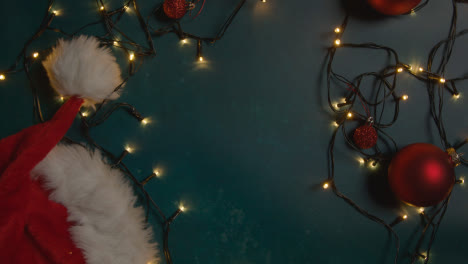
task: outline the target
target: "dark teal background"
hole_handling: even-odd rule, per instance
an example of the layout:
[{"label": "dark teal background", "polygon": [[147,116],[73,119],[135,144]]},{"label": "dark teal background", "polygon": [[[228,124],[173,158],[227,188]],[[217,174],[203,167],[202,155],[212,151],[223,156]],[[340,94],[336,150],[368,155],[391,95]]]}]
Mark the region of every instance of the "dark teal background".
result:
[{"label": "dark teal background", "polygon": [[[327,48],[333,41],[332,29],[342,21],[344,14],[340,1],[270,0],[266,3],[249,0],[223,39],[214,46],[204,46],[204,64],[196,61],[196,43],[181,45],[174,34],[155,39],[157,57],[145,61],[141,69],[127,84],[119,101],[129,102],[154,121],[146,128],[123,112],[117,113],[104,125],[93,131],[95,139],[118,155],[126,144],[132,144],[138,150],[124,160],[141,180],[157,167],[163,171],[162,177],[149,183],[147,187],[155,201],[170,215],[181,201],[189,210],[176,219],[172,227],[170,242],[174,263],[235,264],[324,263],[392,263],[395,248],[385,229],[363,217],[330,192],[314,187],[327,177],[327,147],[332,131],[332,116],[326,105],[326,93],[322,67]],[[399,52],[402,61],[416,65],[426,62],[430,48],[448,34],[451,12],[451,2],[433,1],[417,15],[375,20],[352,19],[342,42],[374,42],[390,46]],[[402,263],[408,263],[407,257],[417,237],[419,219],[416,209],[408,207],[390,208],[381,204],[375,197],[374,179],[385,176],[383,172],[360,167],[354,155],[339,136],[336,149],[338,187],[368,210],[389,221],[403,213],[410,215],[408,221],[395,227],[401,238]],[[428,100],[424,85],[403,74],[399,81],[399,92],[408,94],[410,99],[401,106],[401,116],[395,126],[388,130],[400,146],[417,142],[430,142],[439,145],[438,136],[428,116]],[[48,1],[3,1],[0,13],[1,50],[0,68],[8,68],[26,40],[38,28]],[[466,187],[457,185],[431,255],[433,264],[468,263],[468,193]],[[0,83],[1,138],[33,124],[32,97],[25,74],[19,73]],[[98,19],[95,1],[58,0],[55,6],[62,14],[50,25],[71,32],[88,22]],[[200,35],[213,36],[238,0],[208,1],[202,15],[195,20],[184,19],[185,30]],[[359,72],[380,69],[386,61],[385,55],[377,51],[338,51],[336,69],[351,78]],[[468,137],[468,94],[460,84],[461,98],[454,102],[447,93],[445,118],[449,139],[452,143]],[[458,41],[447,78],[459,76],[468,72],[467,38]],[[59,103],[49,96],[50,90],[39,64],[34,67],[34,77],[40,90],[47,118],[59,107]],[[120,27],[140,42],[145,43],[135,15],[130,11]],[[46,32],[33,46],[38,49],[52,46],[60,35]],[[141,12],[145,17],[160,1],[140,0]],[[459,28],[466,28],[468,5],[460,5]],[[113,48],[124,70],[127,61],[122,51]],[[89,34],[102,34],[101,25],[85,31]],[[467,169],[460,167],[456,169],[458,177],[467,174]],[[68,134],[79,139],[78,125]],[[120,6],[120,1],[107,2],[108,8]],[[160,227],[155,225],[156,233],[160,234]]]}]

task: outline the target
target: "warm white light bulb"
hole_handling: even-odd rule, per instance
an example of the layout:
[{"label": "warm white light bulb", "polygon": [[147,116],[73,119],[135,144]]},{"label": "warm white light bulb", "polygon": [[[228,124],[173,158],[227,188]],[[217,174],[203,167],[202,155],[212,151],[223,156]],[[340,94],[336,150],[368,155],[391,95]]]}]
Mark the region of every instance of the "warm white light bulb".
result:
[{"label": "warm white light bulb", "polygon": [[402,100],[406,100],[404,101],[408,100],[409,96],[407,95],[403,95],[402,98]]},{"label": "warm white light bulb", "polygon": [[408,214],[407,216],[406,214],[401,217],[405,220],[408,218]]},{"label": "warm white light bulb", "polygon": [[322,189],[328,189],[329,188],[329,184],[328,183],[324,183],[322,187],[324,188]]},{"label": "warm white light bulb", "polygon": [[340,39],[336,39],[335,41],[335,45],[338,46],[341,44],[341,40]]},{"label": "warm white light bulb", "polygon": [[142,125],[146,125],[150,122],[149,118],[145,118],[141,120]]},{"label": "warm white light bulb", "polygon": [[399,73],[403,72],[403,67],[402,69],[401,67],[397,69],[398,74]]},{"label": "warm white light bulb", "polygon": [[353,115],[350,111],[347,115],[348,118],[352,118],[353,116]]},{"label": "warm white light bulb", "polygon": [[160,175],[160,171],[158,169],[154,169],[153,172],[158,178]]},{"label": "warm white light bulb", "polygon": [[133,53],[132,52],[129,56],[129,60],[132,61],[133,61],[135,57]]},{"label": "warm white light bulb", "polygon": [[418,209],[419,213],[423,214],[425,210],[425,208],[423,207],[421,207]]},{"label": "warm white light bulb", "polygon": [[200,56],[199,59],[200,62],[204,62],[202,61],[204,60],[202,56]]},{"label": "warm white light bulb", "polygon": [[428,257],[426,252],[424,252],[420,254],[420,257],[425,260],[427,260]]},{"label": "warm white light bulb", "polygon": [[338,122],[334,121],[332,123],[333,126],[338,127],[339,127],[339,126]]},{"label": "warm white light bulb", "polygon": [[52,13],[57,16],[59,15],[59,11],[57,10],[53,10]]},{"label": "warm white light bulb", "polygon": [[0,74],[0,80],[5,80],[6,78],[4,74]]},{"label": "warm white light bulb", "polygon": [[106,8],[104,6],[100,6],[100,10],[102,11]]},{"label": "warm white light bulb", "polygon": [[83,117],[84,117],[88,116],[88,112],[84,111],[86,112],[83,112],[81,113]]},{"label": "warm white light bulb", "polygon": [[125,150],[129,153],[135,152],[134,151],[134,150],[131,146],[127,145],[126,147],[125,145]]},{"label": "warm white light bulb", "polygon": [[334,31],[336,32],[334,33],[340,33],[341,32],[341,28],[340,27],[336,27]]},{"label": "warm white light bulb", "polygon": [[439,82],[440,80],[440,83],[445,83],[447,81],[443,78],[440,78]]},{"label": "warm white light bulb", "polygon": [[180,211],[184,212],[186,209],[183,205],[179,205],[179,207]]},{"label": "warm white light bulb", "polygon": [[32,56],[35,58],[38,58],[39,54],[38,52],[34,52]]},{"label": "warm white light bulb", "polygon": [[455,93],[457,94],[453,94],[454,99],[459,99],[460,97],[460,93]]},{"label": "warm white light bulb", "polygon": [[419,71],[422,72],[424,71],[424,68],[420,67],[419,66]]},{"label": "warm white light bulb", "polygon": [[182,39],[181,41],[184,45],[185,43],[186,45],[187,41],[186,39]]}]

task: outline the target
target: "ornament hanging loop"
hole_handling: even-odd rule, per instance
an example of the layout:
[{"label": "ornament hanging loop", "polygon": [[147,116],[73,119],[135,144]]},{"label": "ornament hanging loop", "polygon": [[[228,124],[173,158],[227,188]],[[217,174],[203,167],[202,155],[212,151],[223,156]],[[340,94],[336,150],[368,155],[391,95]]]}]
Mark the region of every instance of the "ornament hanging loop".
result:
[{"label": "ornament hanging loop", "polygon": [[453,148],[448,148],[446,151],[449,156],[450,160],[452,163],[455,168],[461,164],[461,156],[464,154],[460,153],[460,154],[456,152],[457,151]]}]

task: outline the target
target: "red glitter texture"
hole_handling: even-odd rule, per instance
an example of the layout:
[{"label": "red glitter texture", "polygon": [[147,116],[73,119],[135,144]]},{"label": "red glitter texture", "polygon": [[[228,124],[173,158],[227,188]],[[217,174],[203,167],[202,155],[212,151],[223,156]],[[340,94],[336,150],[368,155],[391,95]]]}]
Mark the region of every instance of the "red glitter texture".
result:
[{"label": "red glitter texture", "polygon": [[371,148],[376,145],[378,137],[376,130],[372,126],[368,125],[364,125],[359,127],[354,131],[353,139],[355,143],[359,148],[363,149],[367,149]]},{"label": "red glitter texture", "polygon": [[168,17],[172,19],[179,19],[183,17],[186,14],[187,10],[187,4],[186,0],[165,0],[163,4],[163,8],[164,12],[167,16]]}]

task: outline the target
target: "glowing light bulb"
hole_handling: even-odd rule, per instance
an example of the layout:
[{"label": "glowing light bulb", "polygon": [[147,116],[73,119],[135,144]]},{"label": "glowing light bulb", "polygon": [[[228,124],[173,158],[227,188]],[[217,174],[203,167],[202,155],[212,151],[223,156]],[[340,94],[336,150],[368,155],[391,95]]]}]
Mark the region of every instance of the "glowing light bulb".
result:
[{"label": "glowing light bulb", "polygon": [[102,11],[106,8],[104,6],[100,6],[100,10]]},{"label": "glowing light bulb", "polygon": [[132,146],[127,145],[126,144],[125,149],[128,153],[133,153],[134,152],[134,148],[130,147]]},{"label": "glowing light bulb", "polygon": [[425,208],[424,207],[420,207],[418,210],[420,214],[423,214],[425,210]]},{"label": "glowing light bulb", "polygon": [[406,214],[402,216],[403,220],[406,220],[408,218],[408,214],[407,216]]},{"label": "glowing light bulb", "polygon": [[441,78],[439,79],[440,83],[444,83],[447,81],[443,78]]},{"label": "glowing light bulb", "polygon": [[116,46],[118,46],[118,42],[117,41],[113,41],[113,45]]},{"label": "glowing light bulb", "polygon": [[56,16],[57,16],[61,13],[57,10],[53,10],[52,13]]},{"label": "glowing light bulb", "polygon": [[204,60],[202,56],[200,56],[199,59],[200,62],[203,62]]},{"label": "glowing light bulb", "polygon": [[85,111],[86,112],[83,112],[81,113],[83,117],[87,117],[89,113]]},{"label": "glowing light bulb", "polygon": [[124,5],[124,10],[127,10],[129,7],[130,6]]},{"label": "glowing light bulb", "polygon": [[157,177],[159,177],[161,173],[158,169],[154,169],[153,172]]},{"label": "glowing light bulb", "polygon": [[186,39],[182,39],[181,41],[184,45],[185,43],[186,45],[187,41]]},{"label": "glowing light bulb", "polygon": [[341,44],[341,40],[340,39],[336,39],[335,41],[335,45],[338,46]]},{"label": "glowing light bulb", "polygon": [[420,66],[418,70],[421,72],[425,71],[423,70],[425,69],[421,67]]},{"label": "glowing light bulb", "polygon": [[454,100],[455,99],[459,99],[460,98],[460,94],[458,93],[454,94],[453,95]]},{"label": "glowing light bulb", "polygon": [[409,96],[407,95],[403,95],[402,98],[402,100],[406,101],[407,99],[408,101]]},{"label": "glowing light bulb", "polygon": [[417,14],[416,13],[414,9],[411,9],[411,10],[410,14],[413,15]]},{"label": "glowing light bulb", "polygon": [[353,116],[354,115],[350,112],[348,112],[347,116],[348,118],[352,118]]},{"label": "glowing light bulb", "polygon": [[150,122],[149,118],[145,118],[141,120],[141,124],[143,125],[147,125],[149,122],[150,124]]},{"label": "glowing light bulb", "polygon": [[39,57],[39,53],[37,52],[35,52],[32,54],[33,58],[38,58]]},{"label": "glowing light bulb", "polygon": [[261,0],[261,2],[266,3],[266,0]]},{"label": "glowing light bulb", "polygon": [[5,75],[4,74],[0,74],[0,80],[2,80],[2,81],[6,79]]},{"label": "glowing light bulb", "polygon": [[402,69],[401,67],[397,69],[398,74],[399,73],[403,72],[403,67]]},{"label": "glowing light bulb", "polygon": [[129,56],[129,60],[132,61],[133,61],[135,57],[133,53],[132,52]]},{"label": "glowing light bulb", "polygon": [[336,27],[334,31],[336,33],[340,33],[341,32],[341,28],[340,27]]},{"label": "glowing light bulb", "polygon": [[364,165],[365,163],[365,162],[364,158],[358,158],[358,161],[360,165]]},{"label": "glowing light bulb", "polygon": [[427,260],[428,257],[426,252],[422,253],[421,252],[420,256],[422,259]]},{"label": "glowing light bulb", "polygon": [[186,207],[182,205],[179,205],[179,210],[183,212],[186,211]]},{"label": "glowing light bulb", "polygon": [[329,184],[328,183],[324,183],[322,187],[324,188],[322,189],[328,189],[329,188]]},{"label": "glowing light bulb", "polygon": [[333,120],[332,125],[335,127],[339,127],[339,126],[338,122],[334,121]]},{"label": "glowing light bulb", "polygon": [[379,166],[378,165],[377,161],[373,160],[369,160],[368,165],[369,168],[371,169],[375,169]]},{"label": "glowing light bulb", "polygon": [[60,95],[59,100],[63,102],[65,98],[62,96],[61,97]]}]

